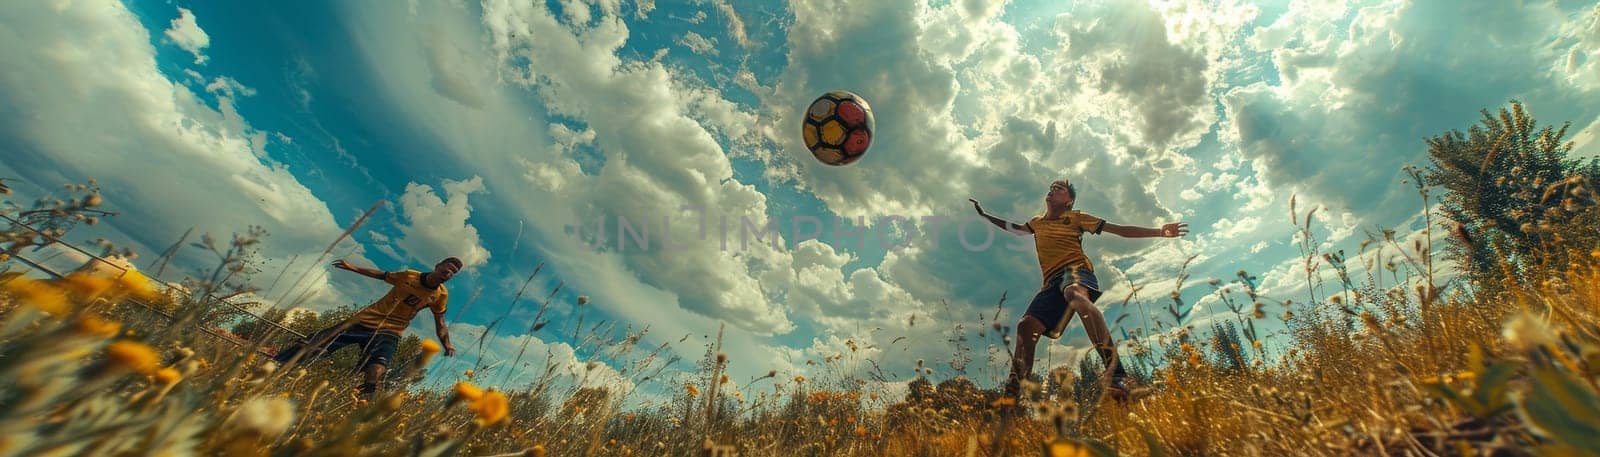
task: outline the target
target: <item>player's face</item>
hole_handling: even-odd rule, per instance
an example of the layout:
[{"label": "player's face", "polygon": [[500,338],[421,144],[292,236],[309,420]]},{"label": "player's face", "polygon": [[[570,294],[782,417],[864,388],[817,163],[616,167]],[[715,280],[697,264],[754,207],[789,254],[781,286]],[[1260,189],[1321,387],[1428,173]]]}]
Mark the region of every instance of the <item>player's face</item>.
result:
[{"label": "player's face", "polygon": [[457,267],[453,263],[441,262],[434,267],[434,273],[440,283],[447,281],[453,277],[458,271]]},{"label": "player's face", "polygon": [[1057,181],[1052,183],[1045,197],[1046,203],[1065,205],[1073,204],[1074,199],[1070,194],[1067,187],[1068,183],[1064,181]]}]

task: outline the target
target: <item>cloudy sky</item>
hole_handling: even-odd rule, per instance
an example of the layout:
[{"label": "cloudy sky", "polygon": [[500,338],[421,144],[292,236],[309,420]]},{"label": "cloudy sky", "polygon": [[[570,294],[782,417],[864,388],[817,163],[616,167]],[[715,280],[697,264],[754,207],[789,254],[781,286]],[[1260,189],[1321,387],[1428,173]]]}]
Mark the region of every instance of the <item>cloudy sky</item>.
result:
[{"label": "cloudy sky", "polygon": [[[890,381],[905,381],[922,358],[940,379],[964,373],[987,387],[1005,376],[991,319],[1013,324],[1038,286],[1039,272],[1028,240],[999,233],[989,249],[974,250],[989,234],[970,218],[969,196],[1013,220],[1038,214],[1048,182],[1066,177],[1079,186],[1078,208],[1125,226],[1187,221],[1194,233],[1182,240],[1089,237],[1085,243],[1107,295],[1100,304],[1125,332],[1154,323],[1130,297],[1148,313],[1166,304],[1182,262],[1196,256],[1181,292],[1192,324],[1220,312],[1207,279],[1232,280],[1241,268],[1257,275],[1272,299],[1307,299],[1289,198],[1301,213],[1318,208],[1313,232],[1320,248],[1355,250],[1368,231],[1418,231],[1421,202],[1400,167],[1426,162],[1423,138],[1475,123],[1481,110],[1521,99],[1545,123],[1569,122],[1578,155],[1600,155],[1600,7],[1584,1],[985,1],[453,1],[235,2],[50,0],[0,5],[0,172],[23,202],[60,191],[60,184],[97,178],[118,216],[68,239],[114,238],[152,258],[190,228],[222,237],[255,224],[268,230],[259,282],[269,303],[308,291],[310,309],[365,303],[383,292],[373,281],[309,263],[374,202],[386,203],[334,253],[384,269],[422,269],[446,254],[465,259],[469,270],[451,283],[453,336],[463,355],[449,371],[509,359],[528,340],[530,359],[578,367],[595,360],[603,377],[637,377],[631,359],[583,341],[596,324],[616,338],[643,333],[637,344],[693,360],[725,323],[724,346],[737,380],[777,371],[814,377],[879,370]],[[819,164],[799,144],[799,116],[813,97],[832,89],[852,90],[872,102],[877,140],[865,159],[844,168]],[[1080,328],[1040,354],[1060,364],[1088,346]],[[741,239],[744,220],[759,228],[771,218],[781,239]],[[213,259],[189,249],[177,261],[192,273]],[[550,326],[525,337],[545,297]],[[540,263],[520,303],[513,297]],[[619,234],[619,216],[640,229]],[[432,336],[420,318],[411,330]]]}]

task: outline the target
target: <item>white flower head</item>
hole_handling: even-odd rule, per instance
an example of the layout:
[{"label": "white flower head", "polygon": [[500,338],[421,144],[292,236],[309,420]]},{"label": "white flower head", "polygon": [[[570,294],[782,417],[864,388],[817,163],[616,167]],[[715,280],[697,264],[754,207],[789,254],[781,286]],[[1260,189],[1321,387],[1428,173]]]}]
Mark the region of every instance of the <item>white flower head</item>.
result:
[{"label": "white flower head", "polygon": [[1556,335],[1543,320],[1536,316],[1523,312],[1510,319],[1503,327],[1502,334],[1508,346],[1519,351],[1526,351],[1535,350],[1540,347],[1556,344]]},{"label": "white flower head", "polygon": [[265,438],[276,438],[288,429],[292,424],[295,418],[295,406],[293,402],[282,396],[258,397],[246,401],[227,419],[224,425],[225,429],[249,432]]}]

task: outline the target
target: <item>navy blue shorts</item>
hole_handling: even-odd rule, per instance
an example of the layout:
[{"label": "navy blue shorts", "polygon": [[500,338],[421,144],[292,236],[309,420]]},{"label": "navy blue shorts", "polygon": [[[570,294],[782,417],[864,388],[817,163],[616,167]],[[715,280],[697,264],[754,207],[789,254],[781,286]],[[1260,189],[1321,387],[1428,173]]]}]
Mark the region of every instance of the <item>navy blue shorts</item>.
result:
[{"label": "navy blue shorts", "polygon": [[1077,284],[1085,288],[1091,303],[1095,302],[1101,295],[1097,280],[1092,270],[1081,265],[1072,267],[1052,276],[1045,287],[1037,293],[1024,314],[1033,316],[1046,326],[1045,335],[1054,338],[1059,336],[1064,327],[1064,319],[1067,315],[1068,305],[1065,293],[1072,284]]},{"label": "navy blue shorts", "polygon": [[[337,351],[347,346],[353,345],[362,349],[363,359],[357,367],[365,367],[369,365],[378,365],[389,366],[396,352],[400,336],[385,332],[377,332],[372,328],[357,324],[332,337],[324,350],[306,350],[307,343],[303,342],[277,354],[274,359],[280,363],[286,362],[295,355],[303,351],[308,352],[299,362],[306,363],[328,353]],[[314,342],[338,330],[339,326],[335,325],[307,337],[307,342]]]}]

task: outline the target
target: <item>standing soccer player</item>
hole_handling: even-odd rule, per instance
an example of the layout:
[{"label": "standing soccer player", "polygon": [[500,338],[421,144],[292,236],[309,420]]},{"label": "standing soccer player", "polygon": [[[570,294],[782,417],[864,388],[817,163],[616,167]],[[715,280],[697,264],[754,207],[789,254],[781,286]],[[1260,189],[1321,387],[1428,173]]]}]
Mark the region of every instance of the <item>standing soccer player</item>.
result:
[{"label": "standing soccer player", "polygon": [[1075,186],[1064,180],[1052,182],[1045,197],[1046,212],[1021,225],[987,214],[976,200],[969,199],[979,214],[1002,229],[1015,234],[1034,236],[1037,256],[1043,275],[1043,286],[1034,298],[1017,326],[1018,335],[1010,374],[1004,388],[1004,395],[1015,398],[1019,395],[1021,381],[1032,372],[1035,348],[1040,335],[1058,339],[1075,313],[1082,318],[1085,330],[1110,372],[1110,393],[1117,398],[1123,398],[1128,394],[1123,382],[1126,374],[1122,364],[1118,362],[1116,346],[1102,313],[1093,304],[1102,295],[1091,263],[1082,248],[1082,238],[1084,233],[1097,234],[1106,232],[1129,238],[1162,237],[1181,237],[1188,233],[1187,223],[1169,223],[1158,229],[1112,224],[1089,214],[1073,209],[1076,196]]},{"label": "standing soccer player", "polygon": [[444,317],[448,299],[448,292],[444,285],[461,269],[463,263],[453,256],[436,263],[432,271],[424,273],[413,270],[389,272],[352,265],[342,259],[334,262],[332,266],[386,282],[393,285],[384,296],[361,310],[345,321],[317,332],[301,342],[277,354],[275,360],[282,365],[304,352],[302,359],[309,360],[351,345],[362,347],[363,359],[359,365],[365,375],[365,381],[359,388],[360,396],[370,398],[377,389],[396,350],[401,334],[418,312],[425,308],[432,310],[437,335],[446,356],[453,356],[455,351],[450,341]]}]

